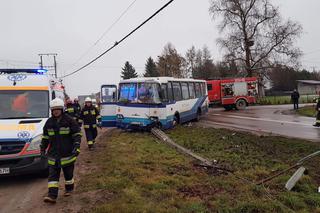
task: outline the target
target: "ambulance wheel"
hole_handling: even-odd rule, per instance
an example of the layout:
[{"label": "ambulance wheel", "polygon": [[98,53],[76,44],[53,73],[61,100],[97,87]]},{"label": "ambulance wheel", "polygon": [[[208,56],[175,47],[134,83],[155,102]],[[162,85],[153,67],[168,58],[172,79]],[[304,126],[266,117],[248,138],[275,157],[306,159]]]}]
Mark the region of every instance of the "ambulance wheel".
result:
[{"label": "ambulance wheel", "polygon": [[42,170],[42,171],[38,173],[40,178],[48,178],[49,174],[49,169],[48,168],[44,170]]},{"label": "ambulance wheel", "polygon": [[236,104],[235,108],[238,110],[242,110],[246,109],[247,105],[246,101],[242,99],[241,99],[237,101]]}]

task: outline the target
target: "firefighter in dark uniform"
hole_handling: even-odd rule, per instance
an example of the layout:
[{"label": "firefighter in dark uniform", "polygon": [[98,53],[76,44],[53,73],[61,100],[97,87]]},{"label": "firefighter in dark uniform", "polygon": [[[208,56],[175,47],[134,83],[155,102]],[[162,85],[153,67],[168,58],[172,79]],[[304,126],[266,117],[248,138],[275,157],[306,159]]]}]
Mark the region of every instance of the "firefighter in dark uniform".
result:
[{"label": "firefighter in dark uniform", "polygon": [[64,113],[64,101],[58,98],[51,101],[50,104],[52,115],[47,121],[43,129],[43,136],[40,148],[42,157],[47,157],[48,159],[49,172],[48,183],[48,195],[44,199],[45,202],[51,203],[55,203],[58,195],[60,172],[63,170],[65,181],[65,196],[70,196],[74,188],[74,177],[73,179],[74,165],[76,159],[80,152],[81,132],[79,125],[74,119]]},{"label": "firefighter in dark uniform", "polygon": [[[85,100],[85,105],[82,110],[80,116],[83,123],[84,128],[87,140],[87,143],[90,150],[92,150],[93,147],[98,133],[97,128],[97,127],[101,127],[101,117],[99,111],[92,103],[92,99],[88,97]],[[97,122],[98,120],[98,124]]]},{"label": "firefighter in dark uniform", "polygon": [[320,127],[320,93],[319,91],[319,96],[316,101],[317,101],[316,108],[317,113],[316,117],[316,121],[314,125],[312,126],[319,127]]},{"label": "firefighter in dark uniform", "polygon": [[73,104],[71,99],[67,99],[66,104],[66,109],[65,113],[67,114],[75,120],[78,121],[79,115],[80,114],[77,110],[76,106]]},{"label": "firefighter in dark uniform", "polygon": [[81,104],[80,106],[79,101],[77,97],[76,99],[75,97],[74,102],[73,104],[76,110],[76,114],[79,116],[77,120],[80,126],[82,125],[80,121],[81,108]]}]

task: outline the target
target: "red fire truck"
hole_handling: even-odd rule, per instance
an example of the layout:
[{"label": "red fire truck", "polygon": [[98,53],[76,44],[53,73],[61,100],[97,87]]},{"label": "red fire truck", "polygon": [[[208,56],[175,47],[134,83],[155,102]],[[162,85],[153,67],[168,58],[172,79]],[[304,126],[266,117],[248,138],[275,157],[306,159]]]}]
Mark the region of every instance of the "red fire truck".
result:
[{"label": "red fire truck", "polygon": [[258,92],[258,83],[257,78],[253,77],[248,78],[236,78],[232,79],[214,80],[207,80],[208,94],[209,100],[211,105],[221,105],[227,110],[237,109],[238,110],[244,109],[250,104],[256,103],[256,99]]}]

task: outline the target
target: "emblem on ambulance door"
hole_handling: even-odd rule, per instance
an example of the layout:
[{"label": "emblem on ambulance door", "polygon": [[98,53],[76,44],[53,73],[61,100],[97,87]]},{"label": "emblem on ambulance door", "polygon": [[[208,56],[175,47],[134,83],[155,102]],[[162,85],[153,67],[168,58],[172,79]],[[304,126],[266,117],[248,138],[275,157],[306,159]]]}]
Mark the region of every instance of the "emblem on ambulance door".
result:
[{"label": "emblem on ambulance door", "polygon": [[24,132],[19,132],[17,135],[19,139],[26,139],[30,137],[30,133],[26,131],[22,131]]},{"label": "emblem on ambulance door", "polygon": [[6,78],[8,78],[8,80],[16,82],[17,81],[22,81],[26,79],[27,77],[27,75],[23,74],[12,74],[14,75],[10,75]]}]

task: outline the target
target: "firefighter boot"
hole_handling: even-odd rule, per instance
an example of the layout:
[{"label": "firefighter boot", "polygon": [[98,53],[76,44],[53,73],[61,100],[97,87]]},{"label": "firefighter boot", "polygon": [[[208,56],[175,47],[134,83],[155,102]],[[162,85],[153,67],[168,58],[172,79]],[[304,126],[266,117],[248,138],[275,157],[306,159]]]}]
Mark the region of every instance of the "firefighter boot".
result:
[{"label": "firefighter boot", "polygon": [[65,197],[68,197],[72,195],[72,191],[65,191],[64,194]]},{"label": "firefighter boot", "polygon": [[53,198],[49,196],[45,196],[47,197],[44,197],[44,202],[54,204],[56,203],[56,198]]},{"label": "firefighter boot", "polygon": [[94,144],[95,143],[91,140],[92,141],[88,141],[87,145],[88,143],[88,147],[90,151],[93,150]]}]

